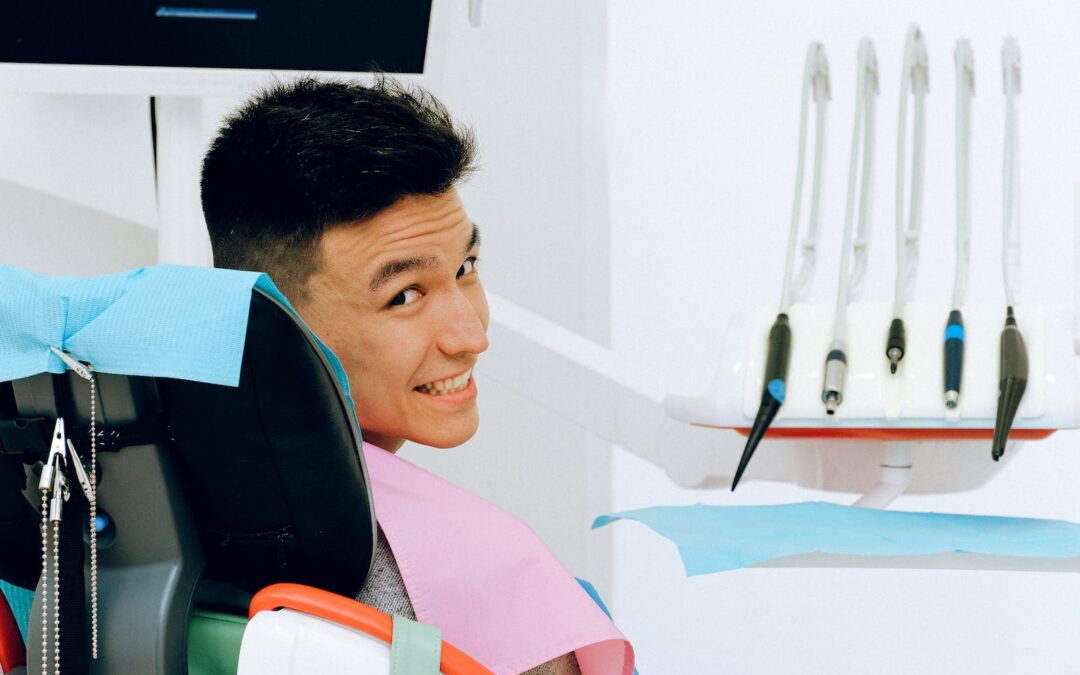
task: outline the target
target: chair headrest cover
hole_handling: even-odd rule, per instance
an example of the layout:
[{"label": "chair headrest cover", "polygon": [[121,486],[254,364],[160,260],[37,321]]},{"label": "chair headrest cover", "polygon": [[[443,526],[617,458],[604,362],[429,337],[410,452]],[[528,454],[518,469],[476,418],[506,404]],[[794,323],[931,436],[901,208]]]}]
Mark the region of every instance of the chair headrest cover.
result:
[{"label": "chair headrest cover", "polygon": [[[2,266],[0,269],[0,421],[41,416],[40,401],[19,400],[20,385],[3,382],[44,372],[63,373],[63,364],[49,352],[50,345],[68,348],[76,357],[92,361],[101,381],[144,381],[138,387],[99,387],[98,424],[108,426],[109,390],[158,392],[172,450],[205,547],[209,577],[254,589],[276,581],[295,581],[349,594],[359,591],[369,569],[375,536],[375,523],[353,407],[340,361],[309,331],[266,275],[224,270],[161,266],[105,277],[79,279],[36,275]],[[0,506],[20,515],[18,531],[6,535],[0,522],[0,541],[12,544],[36,533],[20,493],[23,457],[7,456],[0,450]],[[40,375],[33,387],[22,386],[21,391],[42,391]],[[52,410],[77,409],[58,400]],[[72,420],[74,426],[84,426],[89,420]]]}]

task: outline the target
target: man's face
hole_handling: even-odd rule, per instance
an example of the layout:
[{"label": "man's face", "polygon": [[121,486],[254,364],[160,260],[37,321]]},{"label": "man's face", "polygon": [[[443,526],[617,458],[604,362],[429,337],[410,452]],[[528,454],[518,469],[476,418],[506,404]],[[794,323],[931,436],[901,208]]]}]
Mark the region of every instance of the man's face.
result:
[{"label": "man's face", "polygon": [[475,265],[479,252],[479,236],[454,189],[438,196],[410,196],[365,222],[336,226],[325,233],[320,241],[321,259],[318,271],[309,279],[308,300],[296,308],[304,320],[339,357],[348,376],[362,433],[367,441],[391,451],[397,450],[405,439],[440,448],[456,446],[471,438],[477,428],[476,386],[470,374],[479,354],[487,348],[488,305]]}]

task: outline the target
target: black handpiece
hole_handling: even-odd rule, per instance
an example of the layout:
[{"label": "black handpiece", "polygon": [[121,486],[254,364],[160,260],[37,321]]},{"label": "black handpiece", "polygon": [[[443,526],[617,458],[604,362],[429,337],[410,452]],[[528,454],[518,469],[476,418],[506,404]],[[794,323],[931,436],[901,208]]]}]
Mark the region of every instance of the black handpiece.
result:
[{"label": "black handpiece", "polygon": [[890,365],[890,373],[896,374],[900,362],[903,358],[905,350],[905,330],[903,322],[901,318],[897,317],[892,320],[889,330],[886,348],[886,355]]},{"label": "black handpiece", "polygon": [[770,329],[761,403],[750,432],[730,490],[734,491],[756,448],[784,402],[786,391],[786,380],[790,358],[791,338],[791,331],[787,314],[781,312]]},{"label": "black handpiece", "polygon": [[951,409],[958,407],[961,385],[965,337],[962,316],[960,310],[952,310],[949,315],[945,333],[944,356],[944,400],[947,407]]},{"label": "black handpiece", "polygon": [[997,462],[1004,453],[1010,431],[1025,390],[1028,376],[1028,359],[1025,345],[1013,313],[1013,309],[1010,305],[1007,310],[1007,317],[1000,341],[1000,371],[999,394],[992,452],[993,459]]}]

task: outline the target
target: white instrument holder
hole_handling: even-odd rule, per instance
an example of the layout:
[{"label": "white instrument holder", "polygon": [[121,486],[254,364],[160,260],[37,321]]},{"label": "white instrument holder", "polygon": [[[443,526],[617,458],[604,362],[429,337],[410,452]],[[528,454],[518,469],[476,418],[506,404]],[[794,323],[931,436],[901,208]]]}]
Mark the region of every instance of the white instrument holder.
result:
[{"label": "white instrument holder", "polygon": [[[820,388],[824,364],[821,355],[828,351],[834,310],[831,305],[799,304],[791,307],[792,352],[785,400],[772,429],[794,428],[819,430],[824,438],[834,429],[899,429],[944,430],[940,437],[947,438],[951,429],[993,429],[998,391],[998,349],[1005,308],[995,305],[965,305],[965,358],[970,367],[964,368],[961,405],[950,411],[943,402],[944,322],[950,308],[946,304],[912,303],[907,307],[908,347],[904,369],[890,376],[887,360],[880,359],[880,346],[891,319],[891,307],[886,303],[857,303],[849,306],[847,320],[848,352],[848,380],[845,401],[833,416],[826,415]],[[1029,384],[1018,414],[1016,429],[1052,429],[1080,424],[1080,415],[1074,412],[1077,382],[1061,375],[1073,369],[1071,325],[1047,317],[1040,307],[1017,307],[1017,320],[1023,326],[1030,364]],[[714,414],[694,421],[718,427],[749,428],[759,404],[769,329],[775,317],[774,307],[761,308],[747,331],[736,327],[723,352],[741,356],[725,360],[723,371],[736,375],[726,384],[743,394],[737,408],[724,415],[720,405],[714,406]],[[1048,371],[1047,360],[1058,366]]]}]

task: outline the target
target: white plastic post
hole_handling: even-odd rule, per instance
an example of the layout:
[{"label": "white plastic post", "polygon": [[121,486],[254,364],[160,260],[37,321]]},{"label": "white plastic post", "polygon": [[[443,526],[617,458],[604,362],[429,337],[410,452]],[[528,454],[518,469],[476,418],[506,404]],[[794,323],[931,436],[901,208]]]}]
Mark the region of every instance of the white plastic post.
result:
[{"label": "white plastic post", "polygon": [[910,486],[912,477],[912,442],[888,442],[883,449],[883,459],[881,465],[881,474],[877,483],[859,499],[853,504],[858,507],[885,509]]},{"label": "white plastic post", "polygon": [[156,98],[157,146],[157,189],[159,228],[158,253],[159,263],[166,263],[208,266],[212,264],[212,255],[201,207],[199,181],[202,156],[205,149],[202,131],[202,98],[191,96]]}]

